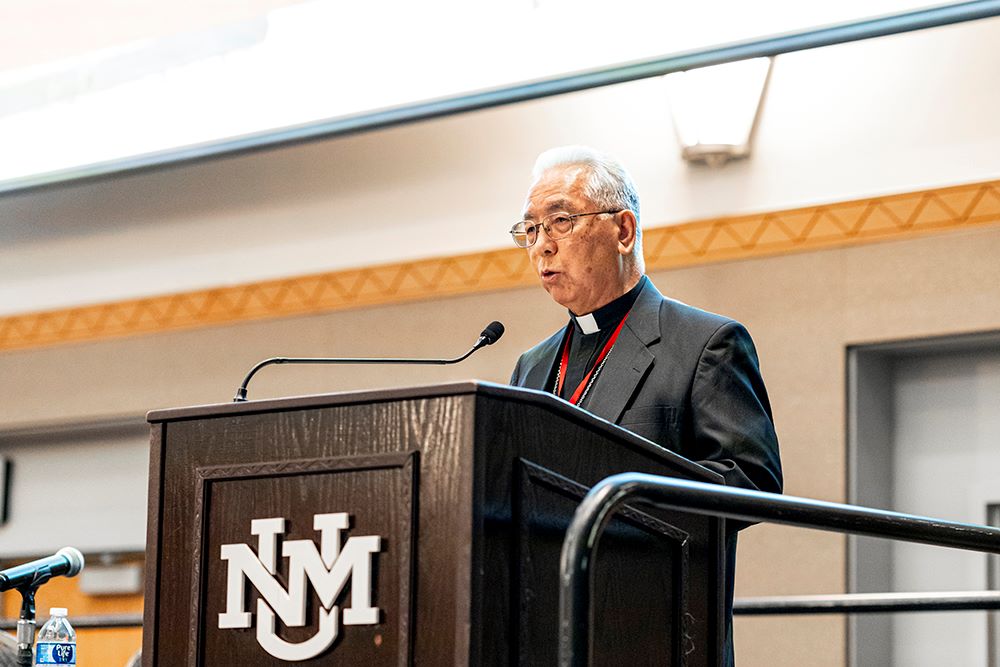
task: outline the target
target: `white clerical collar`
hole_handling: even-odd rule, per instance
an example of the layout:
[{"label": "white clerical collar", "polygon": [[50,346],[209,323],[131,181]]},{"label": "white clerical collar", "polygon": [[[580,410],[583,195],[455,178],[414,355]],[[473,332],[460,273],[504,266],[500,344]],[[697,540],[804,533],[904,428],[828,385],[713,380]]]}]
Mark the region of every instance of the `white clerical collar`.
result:
[{"label": "white clerical collar", "polygon": [[605,329],[614,329],[627,315],[648,280],[644,275],[634,287],[623,295],[587,314],[578,316],[571,311],[569,313],[579,329],[585,335],[591,335]]},{"label": "white clerical collar", "polygon": [[576,322],[583,333],[588,335],[599,332],[601,330],[593,313],[575,317]]}]

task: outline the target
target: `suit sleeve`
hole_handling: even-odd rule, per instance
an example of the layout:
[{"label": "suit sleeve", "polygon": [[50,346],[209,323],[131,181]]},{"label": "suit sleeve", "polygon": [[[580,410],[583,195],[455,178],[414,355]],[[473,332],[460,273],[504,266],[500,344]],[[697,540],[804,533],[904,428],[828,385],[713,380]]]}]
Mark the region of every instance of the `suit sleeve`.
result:
[{"label": "suit sleeve", "polygon": [[755,347],[747,330],[737,322],[728,322],[715,331],[702,352],[695,375],[691,397],[694,444],[693,459],[722,475],[727,486],[778,493],[782,492],[783,482],[777,441],[770,405],[760,371]]},{"label": "suit sleeve", "polygon": [[509,385],[514,386],[521,386],[520,371],[521,361],[523,357],[519,357],[511,376],[509,383]]}]

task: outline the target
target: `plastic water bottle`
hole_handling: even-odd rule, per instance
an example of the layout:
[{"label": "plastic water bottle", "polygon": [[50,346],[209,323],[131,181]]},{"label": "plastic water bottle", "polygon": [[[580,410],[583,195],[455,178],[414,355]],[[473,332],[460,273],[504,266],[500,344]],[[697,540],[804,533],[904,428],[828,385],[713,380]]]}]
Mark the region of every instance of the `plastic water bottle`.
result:
[{"label": "plastic water bottle", "polygon": [[35,666],[50,665],[76,665],[76,634],[67,618],[67,608],[50,608],[50,616],[38,633],[36,643]]}]

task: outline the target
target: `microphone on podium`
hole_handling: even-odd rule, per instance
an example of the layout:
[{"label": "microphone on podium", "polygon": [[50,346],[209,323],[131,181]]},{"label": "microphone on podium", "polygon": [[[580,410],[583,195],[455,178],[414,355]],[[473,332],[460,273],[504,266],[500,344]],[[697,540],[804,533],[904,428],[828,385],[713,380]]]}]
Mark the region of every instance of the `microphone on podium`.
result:
[{"label": "microphone on podium", "polygon": [[52,577],[61,576],[73,577],[84,568],[84,558],[81,552],[73,547],[64,547],[54,555],[9,568],[0,572],[0,592],[18,588],[24,585],[31,585],[37,581],[43,583]]},{"label": "microphone on podium", "polygon": [[458,357],[447,359],[401,358],[311,358],[277,357],[266,359],[258,363],[249,371],[236,393],[233,402],[243,402],[247,400],[247,387],[252,377],[265,366],[279,364],[405,364],[444,365],[457,363],[462,361],[478,350],[494,343],[502,336],[505,330],[503,324],[498,321],[493,321],[484,328],[475,344],[464,354]]}]

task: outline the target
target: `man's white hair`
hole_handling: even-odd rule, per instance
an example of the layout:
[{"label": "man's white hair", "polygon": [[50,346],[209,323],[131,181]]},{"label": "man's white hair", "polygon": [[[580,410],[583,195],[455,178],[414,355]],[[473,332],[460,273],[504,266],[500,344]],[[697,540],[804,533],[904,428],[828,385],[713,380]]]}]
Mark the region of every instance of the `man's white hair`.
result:
[{"label": "man's white hair", "polygon": [[545,172],[558,167],[579,165],[588,169],[588,175],[583,185],[583,194],[598,207],[607,210],[632,210],[637,220],[636,240],[632,258],[635,266],[640,273],[644,273],[641,227],[638,223],[640,219],[640,206],[638,192],[631,177],[623,165],[611,156],[590,147],[574,145],[549,149],[538,156],[532,171],[533,182],[537,182]]}]

